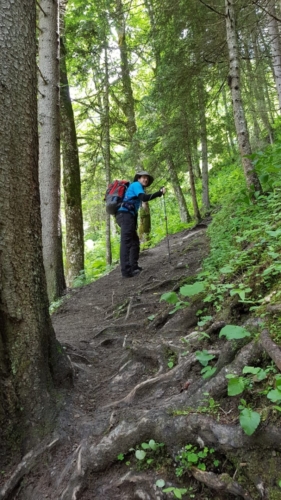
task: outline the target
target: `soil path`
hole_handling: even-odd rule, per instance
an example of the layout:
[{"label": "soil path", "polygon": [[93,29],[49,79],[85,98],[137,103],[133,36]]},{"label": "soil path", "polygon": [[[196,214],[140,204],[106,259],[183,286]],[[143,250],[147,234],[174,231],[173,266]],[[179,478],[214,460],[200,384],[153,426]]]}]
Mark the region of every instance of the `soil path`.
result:
[{"label": "soil path", "polygon": [[[281,450],[281,434],[278,427],[261,428],[252,436],[246,436],[238,424],[237,399],[230,403],[226,396],[227,384],[226,373],[241,373],[244,366],[262,358],[262,345],[254,341],[245,344],[237,342],[233,345],[220,339],[217,334],[223,323],[217,323],[214,316],[206,326],[204,335],[197,328],[198,319],[197,312],[203,305],[199,299],[175,314],[169,314],[172,306],[160,300],[162,294],[178,290],[184,284],[193,281],[208,251],[207,220],[191,229],[169,236],[170,256],[166,238],[154,248],[142,252],[139,263],[143,270],[139,275],[131,279],[122,279],[119,267],[94,283],[70,292],[68,298],[52,318],[57,337],[68,355],[73,367],[74,387],[61,394],[61,410],[56,433],[24,460],[0,494],[0,500],[39,500],[157,500],[177,498],[204,500],[217,500],[269,498],[264,484],[263,449]],[[207,450],[207,472],[189,466],[182,475],[175,467],[184,463],[178,457],[182,448],[189,443],[201,450]],[[204,380],[201,373],[202,368],[195,355],[197,349],[209,351],[216,369],[215,376]],[[146,459],[136,459],[134,450],[144,451],[140,443],[146,444]],[[158,479],[165,480],[166,486],[178,489],[166,492],[155,484]],[[274,471],[281,468],[280,452],[274,455]],[[272,491],[278,488],[276,479]]]}]

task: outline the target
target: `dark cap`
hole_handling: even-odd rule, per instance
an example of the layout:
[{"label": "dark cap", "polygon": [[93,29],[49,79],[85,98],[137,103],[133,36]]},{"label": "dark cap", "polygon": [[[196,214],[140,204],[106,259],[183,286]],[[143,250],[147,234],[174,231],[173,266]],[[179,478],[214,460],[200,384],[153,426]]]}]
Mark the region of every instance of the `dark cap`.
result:
[{"label": "dark cap", "polygon": [[136,174],[134,178],[134,182],[139,180],[138,179],[142,176],[147,176],[149,179],[148,186],[149,186],[153,183],[154,179],[155,178],[146,171],[141,171],[137,173]]}]

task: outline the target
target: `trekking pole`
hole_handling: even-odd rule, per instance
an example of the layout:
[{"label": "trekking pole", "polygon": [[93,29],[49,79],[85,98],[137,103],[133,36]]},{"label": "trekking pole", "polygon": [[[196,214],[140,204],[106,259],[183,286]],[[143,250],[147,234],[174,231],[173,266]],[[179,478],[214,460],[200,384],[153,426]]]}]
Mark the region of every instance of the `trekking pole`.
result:
[{"label": "trekking pole", "polygon": [[163,198],[164,215],[166,227],[166,233],[167,243],[168,251],[169,263],[171,264],[170,246],[169,243],[168,229],[168,225],[166,209],[165,195],[163,193],[162,200]]}]

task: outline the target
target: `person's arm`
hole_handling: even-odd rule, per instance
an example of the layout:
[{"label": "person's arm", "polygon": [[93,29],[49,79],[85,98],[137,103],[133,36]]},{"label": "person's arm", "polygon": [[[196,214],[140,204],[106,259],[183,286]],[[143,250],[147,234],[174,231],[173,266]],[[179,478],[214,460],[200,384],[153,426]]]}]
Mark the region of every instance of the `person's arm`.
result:
[{"label": "person's arm", "polygon": [[160,190],[152,194],[148,194],[142,193],[139,194],[138,197],[142,202],[147,202],[156,198],[159,197],[163,196],[164,192],[165,192],[164,189],[166,188],[161,188]]}]

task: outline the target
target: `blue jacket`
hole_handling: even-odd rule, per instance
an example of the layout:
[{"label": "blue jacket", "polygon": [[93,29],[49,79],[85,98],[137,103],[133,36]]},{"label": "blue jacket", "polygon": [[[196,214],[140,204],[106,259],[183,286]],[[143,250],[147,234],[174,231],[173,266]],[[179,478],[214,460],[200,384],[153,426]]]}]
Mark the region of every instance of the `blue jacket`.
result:
[{"label": "blue jacket", "polygon": [[[131,183],[128,188],[126,192],[121,206],[118,210],[117,212],[128,212],[134,214],[132,215],[136,215],[139,209],[141,204],[141,200],[138,197],[139,194],[145,194],[144,188],[143,187],[139,181],[134,181],[136,182]],[[127,203],[125,202],[131,202],[134,206],[134,210],[130,210],[124,206],[123,205]]]}]

